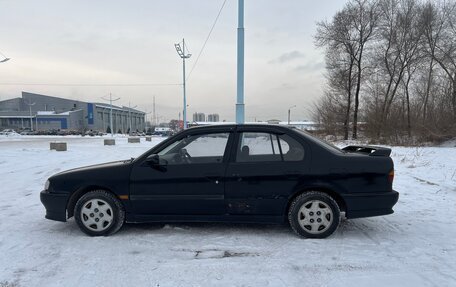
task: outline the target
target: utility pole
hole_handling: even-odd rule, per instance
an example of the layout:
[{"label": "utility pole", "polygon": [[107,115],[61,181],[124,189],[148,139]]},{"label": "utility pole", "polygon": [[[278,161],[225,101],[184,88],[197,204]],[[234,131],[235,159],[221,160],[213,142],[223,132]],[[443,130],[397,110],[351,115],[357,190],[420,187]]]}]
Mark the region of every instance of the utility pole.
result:
[{"label": "utility pole", "polygon": [[296,107],[296,105],[292,105],[294,106],[289,107],[288,112],[288,125],[290,125],[290,120],[291,116],[290,118],[291,110],[292,108]]},{"label": "utility pole", "polygon": [[155,102],[155,94],[153,97],[153,120],[152,122],[153,126],[156,126],[156,117]]},{"label": "utility pole", "polygon": [[32,103],[24,101],[26,105],[30,106],[29,107],[30,123],[30,130],[33,131],[33,127],[32,112],[32,106],[36,104],[36,102]]},{"label": "utility pole", "polygon": [[245,120],[244,90],[244,0],[238,0],[238,19],[237,42],[237,92],[236,115],[236,124],[244,124]]},{"label": "utility pole", "polygon": [[185,39],[183,39],[182,42],[182,47],[181,49],[180,43],[174,45],[179,56],[182,58],[183,62],[183,107],[184,105],[183,114],[183,119],[184,129],[188,128],[187,127],[187,113],[186,94],[186,80],[185,63],[185,59],[187,59],[191,57],[191,53],[186,54],[185,49]]},{"label": "utility pole", "polygon": [[110,102],[110,125],[111,133],[111,137],[113,137],[113,131],[114,127],[113,127],[112,110],[113,110],[112,107],[112,102],[115,101],[119,100],[120,98],[120,97],[116,99],[112,99],[112,95],[110,92],[109,97],[109,99],[107,99],[103,97],[101,98],[103,99]]},{"label": "utility pole", "polygon": [[[151,115],[151,112],[147,112],[147,108],[144,114],[145,119],[143,127],[144,130],[145,128],[146,134],[149,127],[150,129],[150,125],[148,128],[146,124],[147,122],[147,117],[150,113]],[[149,122],[150,124],[150,121]]]}]

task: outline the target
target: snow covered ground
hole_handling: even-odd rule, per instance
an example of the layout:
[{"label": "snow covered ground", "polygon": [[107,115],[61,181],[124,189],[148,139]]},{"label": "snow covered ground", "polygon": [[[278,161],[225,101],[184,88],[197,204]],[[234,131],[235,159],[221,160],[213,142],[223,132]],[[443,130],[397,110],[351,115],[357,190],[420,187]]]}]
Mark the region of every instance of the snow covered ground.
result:
[{"label": "snow covered ground", "polygon": [[[104,238],[91,238],[81,233],[73,220],[63,223],[44,219],[44,209],[39,200],[39,194],[47,178],[56,172],[75,167],[137,156],[162,140],[155,138],[152,143],[142,140],[140,144],[128,144],[126,138],[117,138],[116,146],[103,146],[103,138],[60,137],[4,137],[0,138],[0,263],[0,286],[299,286],[456,286],[456,147],[435,147],[415,148],[393,147],[393,156],[396,168],[395,189],[401,193],[393,215],[344,221],[334,235],[324,240],[298,239],[287,226],[216,224],[175,224],[162,226],[157,224],[127,225],[116,235]],[[68,152],[49,151],[49,141],[64,140],[68,142]]]}]

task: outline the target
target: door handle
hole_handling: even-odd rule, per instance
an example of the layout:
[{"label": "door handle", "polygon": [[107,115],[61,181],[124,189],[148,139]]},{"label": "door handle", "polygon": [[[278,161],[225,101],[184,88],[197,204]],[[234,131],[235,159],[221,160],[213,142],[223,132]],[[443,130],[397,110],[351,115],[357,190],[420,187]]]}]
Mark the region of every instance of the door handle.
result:
[{"label": "door handle", "polygon": [[242,181],[242,178],[240,174],[235,173],[231,175],[233,176],[232,177],[238,181],[238,182]]},{"label": "door handle", "polygon": [[221,179],[221,175],[216,173],[210,173],[203,175],[205,176],[207,180],[212,181],[216,184],[220,184],[219,183]]}]

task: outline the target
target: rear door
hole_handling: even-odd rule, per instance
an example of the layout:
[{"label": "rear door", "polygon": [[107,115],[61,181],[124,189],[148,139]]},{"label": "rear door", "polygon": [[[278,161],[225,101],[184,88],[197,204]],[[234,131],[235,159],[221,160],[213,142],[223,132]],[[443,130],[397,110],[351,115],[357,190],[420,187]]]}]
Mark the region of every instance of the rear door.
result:
[{"label": "rear door", "polygon": [[265,129],[254,129],[247,127],[239,127],[234,144],[234,150],[227,169],[226,176],[225,195],[228,213],[234,215],[264,215],[277,216],[282,214],[290,196],[295,189],[298,183],[304,179],[310,163],[310,153],[306,155],[309,151],[295,138],[289,135]]}]

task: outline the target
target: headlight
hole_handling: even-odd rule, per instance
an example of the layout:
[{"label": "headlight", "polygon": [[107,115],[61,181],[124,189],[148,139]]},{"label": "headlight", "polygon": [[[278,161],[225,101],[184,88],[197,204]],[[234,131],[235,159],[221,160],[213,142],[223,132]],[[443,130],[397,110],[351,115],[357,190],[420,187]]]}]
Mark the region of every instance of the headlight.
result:
[{"label": "headlight", "polygon": [[50,185],[50,181],[48,179],[45,184],[45,185],[44,189],[47,190],[48,190]]}]

